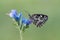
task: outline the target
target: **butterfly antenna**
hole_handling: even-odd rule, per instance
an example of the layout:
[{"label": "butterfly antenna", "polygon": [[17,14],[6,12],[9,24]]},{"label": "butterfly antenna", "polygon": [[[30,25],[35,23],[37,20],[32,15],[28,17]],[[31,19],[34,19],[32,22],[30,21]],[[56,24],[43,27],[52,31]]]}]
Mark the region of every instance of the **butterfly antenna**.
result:
[{"label": "butterfly antenna", "polygon": [[26,13],[28,13],[28,15],[31,19],[31,14],[30,13],[23,9]]}]

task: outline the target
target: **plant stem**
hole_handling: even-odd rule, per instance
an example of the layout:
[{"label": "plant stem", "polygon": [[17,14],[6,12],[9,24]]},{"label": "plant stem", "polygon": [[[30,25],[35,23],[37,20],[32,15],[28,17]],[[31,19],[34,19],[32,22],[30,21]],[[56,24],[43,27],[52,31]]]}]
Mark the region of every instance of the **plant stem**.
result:
[{"label": "plant stem", "polygon": [[22,37],[22,30],[20,30],[20,39],[23,40]]},{"label": "plant stem", "polygon": [[20,40],[23,40],[22,35],[22,29],[21,31],[19,26],[17,27],[19,30],[20,36]]}]

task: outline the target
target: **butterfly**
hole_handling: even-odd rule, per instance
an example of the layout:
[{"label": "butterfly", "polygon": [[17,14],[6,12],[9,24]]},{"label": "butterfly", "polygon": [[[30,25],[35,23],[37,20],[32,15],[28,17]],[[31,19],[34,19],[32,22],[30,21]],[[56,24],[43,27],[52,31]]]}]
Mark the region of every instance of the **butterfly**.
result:
[{"label": "butterfly", "polygon": [[32,14],[32,15],[25,10],[24,11],[28,13],[29,19],[33,21],[31,22],[38,27],[39,27],[43,26],[46,21],[48,20],[48,16],[44,14]]},{"label": "butterfly", "polygon": [[48,20],[48,16],[43,14],[33,14],[28,17],[32,20],[33,24],[37,26],[38,27],[44,26],[42,25]]}]

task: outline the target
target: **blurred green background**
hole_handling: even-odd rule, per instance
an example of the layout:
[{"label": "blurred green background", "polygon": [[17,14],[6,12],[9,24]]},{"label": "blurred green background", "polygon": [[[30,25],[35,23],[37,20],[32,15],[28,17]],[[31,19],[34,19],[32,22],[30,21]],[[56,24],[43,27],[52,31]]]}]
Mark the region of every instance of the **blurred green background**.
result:
[{"label": "blurred green background", "polygon": [[[24,9],[27,11],[32,14],[36,13],[40,13],[48,15],[49,19],[48,17],[48,21],[44,24],[45,25],[40,28],[38,28],[34,25],[32,24],[31,23],[30,28],[27,29],[23,34],[23,40],[60,40],[60,0],[0,0],[0,40],[20,40],[20,39],[19,35],[20,37],[19,31],[16,27],[18,26],[13,25],[13,23],[12,19],[10,19],[7,15],[6,17],[6,13],[9,13],[11,9],[16,9],[19,13],[22,7]],[[23,15],[27,17],[28,17],[27,13],[26,13],[22,10],[23,11]]]}]

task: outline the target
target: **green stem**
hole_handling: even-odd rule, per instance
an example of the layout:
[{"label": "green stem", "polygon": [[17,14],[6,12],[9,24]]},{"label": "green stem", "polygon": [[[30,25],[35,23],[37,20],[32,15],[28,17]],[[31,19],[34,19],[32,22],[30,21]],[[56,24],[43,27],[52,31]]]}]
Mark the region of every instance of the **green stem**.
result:
[{"label": "green stem", "polygon": [[20,40],[23,40],[22,35],[22,29],[21,31],[19,25],[18,27],[20,35]]},{"label": "green stem", "polygon": [[23,40],[22,35],[22,30],[23,28],[21,23],[20,32],[20,39]]},{"label": "green stem", "polygon": [[20,39],[23,40],[22,35],[22,30],[20,30]]}]

